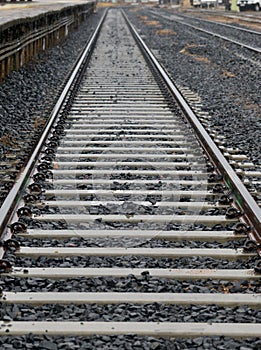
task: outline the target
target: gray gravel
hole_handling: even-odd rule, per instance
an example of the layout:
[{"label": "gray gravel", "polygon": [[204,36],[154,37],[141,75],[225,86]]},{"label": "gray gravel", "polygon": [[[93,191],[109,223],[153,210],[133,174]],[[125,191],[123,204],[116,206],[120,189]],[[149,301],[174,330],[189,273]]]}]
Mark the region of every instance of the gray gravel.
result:
[{"label": "gray gravel", "polygon": [[151,292],[198,293],[222,293],[226,292],[237,293],[257,293],[260,286],[259,280],[225,281],[227,280],[212,280],[208,279],[204,280],[185,280],[181,281],[174,279],[167,279],[150,276],[144,268],[144,274],[138,277],[131,275],[124,277],[117,278],[109,277],[83,278],[84,277],[55,280],[51,279],[33,278],[28,277],[20,279],[8,276],[1,278],[0,285],[5,291],[26,292],[37,292],[40,287],[41,292],[56,292],[61,291],[82,292],[84,291],[95,292]]},{"label": "gray gravel", "polygon": [[[141,32],[146,42],[167,70],[173,79],[179,86],[186,87],[195,92],[202,98],[203,110],[212,117],[210,125],[221,134],[225,135],[227,146],[237,147],[253,161],[256,165],[261,164],[260,151],[260,138],[261,134],[260,119],[260,55],[252,53],[233,44],[225,43],[220,39],[208,36],[208,35],[159,17],[155,17],[148,8],[144,7],[128,10],[128,15],[135,25]],[[259,46],[258,36],[251,38],[249,33],[240,34],[248,44]],[[155,19],[160,22],[160,26],[146,25],[142,16],[146,16],[148,21]],[[158,29],[169,29],[174,31],[176,35],[159,35]],[[164,15],[170,15],[174,13],[156,7],[156,11]],[[214,31],[215,26],[204,23],[204,28]],[[225,36],[231,31],[227,28],[222,30]]]},{"label": "gray gravel", "polygon": [[[44,267],[48,266],[67,267],[73,266],[84,267],[108,267],[106,268],[114,267],[137,268],[183,268],[216,269],[252,269],[260,258],[258,256],[244,260],[236,260],[232,261],[226,260],[216,259],[209,257],[197,257],[185,258],[183,257],[174,259],[164,258],[158,258],[158,259],[147,257],[142,258],[133,256],[127,257],[115,257],[111,258],[107,257],[82,257],[54,258],[40,257],[36,259],[32,259],[25,257],[10,256],[12,254],[6,254],[6,256],[13,265],[29,267]],[[212,248],[218,249],[218,246],[212,245]]]},{"label": "gray gravel", "polygon": [[187,306],[179,305],[166,305],[158,303],[149,303],[142,305],[123,303],[115,305],[111,304],[102,305],[96,304],[91,304],[73,305],[75,304],[64,305],[54,304],[37,306],[33,306],[26,304],[20,304],[10,305],[2,303],[1,308],[0,317],[5,321],[57,321],[68,320],[72,321],[121,322],[126,322],[131,320],[133,322],[192,322],[239,323],[261,323],[261,313],[257,310],[245,306],[235,307],[223,307],[212,305],[191,305]]},{"label": "gray gravel", "polygon": [[169,339],[165,340],[152,337],[138,337],[133,335],[119,336],[103,336],[81,337],[73,338],[75,337],[63,337],[35,336],[31,334],[21,337],[5,337],[1,338],[1,345],[3,350],[23,349],[25,345],[27,349],[31,349],[36,350],[40,349],[47,350],[56,350],[60,349],[69,350],[78,350],[82,349],[91,350],[95,349],[104,350],[115,350],[119,349],[124,350],[174,350],[189,349],[193,350],[210,349],[217,349],[224,350],[228,349],[243,350],[259,350],[261,347],[261,342],[259,338],[253,339],[238,340],[225,337],[200,337],[193,339]]},{"label": "gray gravel", "polygon": [[[79,278],[63,280],[45,280],[38,278],[26,278],[19,280],[12,277],[1,278],[0,285],[5,291],[76,291],[113,291],[128,292],[132,291],[157,292],[217,292],[246,293],[257,292],[259,285],[254,281],[242,281],[238,282],[201,280],[197,281],[186,280],[182,281],[160,279],[149,276],[146,272],[147,268],[221,268],[228,269],[253,268],[257,257],[243,261],[223,261],[210,258],[197,258],[161,259],[129,257],[121,258],[80,257],[55,259],[42,257],[35,259],[16,257],[11,251],[5,256],[13,265],[27,267],[54,266],[67,267],[71,266],[88,267],[133,267],[144,268],[144,275],[138,278],[131,275],[126,278]],[[40,56],[41,59],[18,72],[12,74],[1,87],[0,94],[5,97],[2,109],[2,119],[6,126],[6,132],[11,134],[12,138],[17,137],[18,142],[24,144],[26,134],[33,131],[36,136],[35,125],[26,121],[45,118],[46,102],[50,108],[54,101],[53,97],[69,71],[69,67],[81,50],[91,31],[91,23],[96,22],[99,16],[92,16],[90,22],[82,26],[78,33],[71,34],[66,44],[56,48]],[[69,306],[50,305],[32,307],[25,305],[10,306],[2,305],[2,315],[7,320],[27,320],[56,319],[62,317],[84,320],[110,320],[137,321],[146,319],[150,321],[188,321],[205,322],[209,321],[244,322],[260,322],[260,312],[247,307],[230,308],[211,306],[160,306],[156,304],[148,304],[141,307],[133,304]],[[234,104],[225,107],[223,101],[230,103],[233,99],[223,91],[218,91],[218,97],[213,103],[218,108],[214,110],[212,98],[217,96],[217,92],[212,79],[220,86],[225,82],[224,91],[236,92],[233,79],[222,76],[223,69],[197,63],[189,56],[182,55],[178,52],[190,41],[198,40],[201,46],[195,49],[197,54],[202,54],[202,50],[212,59],[219,56],[221,61],[224,57],[227,65],[231,58],[231,52],[218,51],[214,45],[208,50],[204,49],[207,40],[175,27],[178,33],[174,42],[155,34],[153,27],[149,28],[142,24],[142,29],[146,31],[148,41],[155,48],[160,49],[162,61],[176,77],[178,82],[186,85],[204,95],[204,108],[213,114],[213,120],[217,120],[220,115],[225,115],[234,126],[239,117],[229,114],[236,110]],[[261,348],[260,340],[256,339],[239,340],[222,337],[202,337],[194,339],[158,339],[151,337],[124,336],[63,337],[34,336],[30,334],[22,337],[0,337],[0,346],[4,349],[81,349],[167,349],[235,349],[244,350]],[[109,242],[105,240],[67,240],[64,245],[87,246],[103,246]],[[66,228],[66,224],[62,222],[50,225],[23,218],[31,228]],[[151,240],[145,246],[183,247],[188,242],[182,241],[177,243],[165,241]],[[54,240],[34,240],[30,246],[60,246],[61,242]],[[194,247],[217,247],[216,243],[189,242]],[[249,156],[257,163],[257,146],[254,141]],[[105,223],[97,222],[88,228],[114,228]],[[224,126],[222,121],[222,132],[229,134],[233,125]],[[130,209],[119,206],[112,211],[125,213]],[[10,104],[12,93],[18,84],[18,92],[15,96],[14,101]],[[1,152],[3,158],[10,145],[2,145]],[[248,129],[244,141],[249,147],[249,136],[252,132]],[[125,227],[150,228],[145,226],[125,225],[120,224],[121,229]],[[243,242],[225,243],[223,247],[232,247]],[[101,214],[110,208],[91,208]],[[256,117],[250,113],[253,120],[251,128],[257,127]],[[239,124],[243,119],[242,109],[237,107],[240,115]],[[170,226],[165,229],[178,229],[178,225]],[[28,245],[27,239],[21,239],[22,244]],[[21,127],[13,128],[21,119]],[[14,113],[14,119],[10,121],[10,112]],[[242,135],[237,127],[241,144]],[[20,101],[25,101],[24,106],[20,107]],[[146,209],[134,207],[141,212]],[[253,77],[253,88],[257,82]],[[130,171],[129,178],[135,177]],[[132,17],[138,13],[131,12]],[[201,230],[208,229],[202,225]],[[204,94],[207,89],[210,95]],[[142,13],[148,15],[145,9]],[[213,211],[208,215],[214,215]],[[234,138],[230,137],[233,143]]]},{"label": "gray gravel", "polygon": [[[74,62],[83,49],[101,16],[102,10],[99,13],[91,15],[87,21],[81,25],[77,31],[71,32],[65,42],[47,51],[40,54],[31,61],[27,66],[23,67],[18,71],[14,71],[0,85],[0,161],[9,160],[5,157],[11,152],[20,162],[14,170],[13,175],[21,168],[23,163],[26,159],[32,145],[37,139],[47,118],[57,98]],[[4,194],[0,196],[0,205],[6,195]]]}]

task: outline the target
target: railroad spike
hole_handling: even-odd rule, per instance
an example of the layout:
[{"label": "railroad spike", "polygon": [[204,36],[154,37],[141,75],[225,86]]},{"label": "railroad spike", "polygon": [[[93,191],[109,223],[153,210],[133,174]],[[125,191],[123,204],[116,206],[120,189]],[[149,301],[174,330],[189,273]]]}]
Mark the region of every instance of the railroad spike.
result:
[{"label": "railroad spike", "polygon": [[254,268],[254,272],[257,274],[260,274],[261,276],[261,260],[259,260],[256,264]]},{"label": "railroad spike", "polygon": [[228,195],[224,194],[220,196],[218,200],[218,203],[223,205],[227,205],[232,203],[233,202],[233,198]]},{"label": "railroad spike", "polygon": [[240,222],[238,223],[233,227],[235,235],[236,234],[245,234],[245,235],[250,232],[251,228],[247,224]]},{"label": "railroad spike", "polygon": [[256,241],[250,240],[246,240],[245,244],[244,242],[243,250],[245,253],[249,253],[256,252],[257,250],[260,246]]},{"label": "railroad spike", "polygon": [[210,174],[208,178],[208,182],[213,183],[218,182],[223,180],[223,176],[222,175],[214,174]]},{"label": "railroad spike", "polygon": [[1,242],[1,245],[5,251],[15,249],[15,250],[19,250],[20,246],[20,243],[16,240],[12,239],[8,239],[8,240]]},{"label": "railroad spike", "polygon": [[44,161],[45,162],[41,162],[37,167],[37,169],[39,172],[43,172],[48,170],[49,168],[50,170],[51,164],[51,163]]},{"label": "railroad spike", "polygon": [[46,179],[46,177],[44,173],[43,172],[39,172],[35,174],[34,173],[33,178],[35,182],[44,182]]},{"label": "railroad spike", "polygon": [[19,218],[23,216],[30,217],[32,216],[32,212],[30,208],[26,207],[22,207],[17,210],[17,214]]},{"label": "railroad spike", "polygon": [[37,196],[36,196],[32,194],[26,194],[23,198],[24,202],[27,204],[31,203],[35,203],[37,200]]},{"label": "railroad spike", "polygon": [[39,194],[43,192],[42,186],[38,183],[35,182],[35,183],[30,184],[28,187],[28,188],[32,194]]},{"label": "railroad spike", "polygon": [[0,259],[0,274],[3,273],[11,272],[12,270],[12,265],[8,260],[4,259]]},{"label": "railroad spike", "polygon": [[10,229],[12,234],[15,234],[26,233],[27,229],[27,226],[22,222],[18,222],[20,221],[16,222],[15,222],[10,225]]},{"label": "railroad spike", "polygon": [[237,218],[243,215],[243,213],[241,211],[234,207],[229,207],[226,212],[226,214],[225,214],[228,219],[232,219]]}]

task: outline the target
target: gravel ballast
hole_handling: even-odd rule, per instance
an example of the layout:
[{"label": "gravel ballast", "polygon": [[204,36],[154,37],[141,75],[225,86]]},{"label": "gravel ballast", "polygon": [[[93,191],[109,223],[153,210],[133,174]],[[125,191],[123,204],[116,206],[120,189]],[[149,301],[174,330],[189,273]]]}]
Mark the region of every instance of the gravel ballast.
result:
[{"label": "gravel ballast", "polygon": [[[135,9],[128,10],[128,16],[143,36],[145,41],[166,69],[176,84],[197,93],[202,100],[202,110],[211,116],[210,126],[220,134],[224,135],[227,146],[237,148],[258,166],[261,162],[260,155],[260,66],[260,59],[259,55],[248,50],[195,30],[173,21],[168,21],[159,15],[173,15],[172,10],[168,11],[155,7],[152,13],[148,7],[140,7]],[[245,31],[237,40],[244,36],[244,41],[253,46],[259,47],[258,35],[253,38]],[[204,29],[214,31],[216,25],[204,23]],[[234,30],[227,28],[221,30],[224,35],[229,35],[230,30],[235,37]],[[155,13],[160,13],[156,18]],[[219,35],[222,32],[219,27]]]},{"label": "gravel ballast", "polygon": [[[205,257],[180,258],[176,259],[140,257],[101,257],[81,256],[56,258],[40,256],[35,259],[19,256],[19,250],[16,255],[11,247],[5,257],[14,266],[21,266],[25,274],[24,278],[19,279],[9,276],[2,276],[0,286],[4,291],[21,292],[37,291],[46,292],[107,292],[111,291],[130,292],[217,293],[256,293],[258,289],[258,282],[253,280],[246,281],[184,280],[166,280],[150,276],[146,268],[189,268],[252,269],[258,257],[230,261]],[[151,303],[142,306],[129,303],[100,305],[96,304],[68,305],[51,304],[32,306],[22,304],[8,305],[3,302],[0,318],[4,321],[8,332],[8,323],[12,321],[62,321],[66,320],[77,321],[105,321],[192,322],[210,322],[255,323],[260,322],[260,311],[248,306],[232,307],[224,307],[212,305],[190,305],[186,306]],[[97,22],[99,15],[91,17],[90,22],[82,26],[77,33],[73,33],[65,44],[41,55],[40,63],[34,63],[11,76],[3,85],[13,82],[25,81],[19,91],[21,100],[26,99],[24,113],[24,124],[32,118],[33,122],[21,128],[21,133],[17,132],[17,142],[24,144],[25,135],[35,129],[36,121],[46,118],[46,100],[50,109],[60,85],[69,72],[71,64],[78,55],[92,30],[89,24]],[[255,349],[261,345],[260,340],[256,338],[239,340],[220,336],[179,339],[158,339],[154,337],[140,337],[131,335],[117,336],[65,337],[40,336],[30,334],[19,337],[0,337],[0,347],[4,349],[110,349],[167,349],[237,349],[242,350]],[[93,278],[48,279],[30,278],[27,269],[34,267],[79,267],[92,268],[107,267],[111,268],[122,267],[143,268],[144,272],[138,277],[131,275],[124,278],[101,277]],[[30,240],[19,238],[22,246],[57,247],[61,246],[76,247],[95,247],[114,246],[115,242],[108,240],[83,239],[62,241],[51,239]],[[113,229],[109,224],[98,219],[93,223],[74,225],[61,220],[53,223],[22,216],[19,221],[25,221],[30,229],[42,228],[47,229],[83,228],[88,229]],[[182,241],[178,242],[163,241],[157,239],[141,242],[142,247],[172,247],[236,248],[245,240],[221,244],[217,242],[202,243],[197,241],[193,242]],[[105,206],[92,207],[90,213],[103,216],[109,213],[129,215],[142,214],[147,208],[134,206],[126,207],[120,205],[111,207]],[[167,50],[168,42],[163,39],[161,57],[170,61],[167,69],[171,68],[173,58]],[[138,229],[171,229],[175,228],[158,224],[150,225],[131,225]],[[52,212],[52,207],[41,209],[32,205],[34,214]],[[152,35],[152,29],[145,25],[144,32],[147,38]],[[27,90],[27,77],[32,79],[36,85]],[[116,228],[122,229],[129,228],[128,223],[117,223]],[[9,121],[8,127],[9,133],[14,132],[14,123]],[[3,145],[2,149],[3,159],[10,145]],[[35,100],[27,100],[26,94],[36,90],[32,95]],[[122,242],[130,245],[139,243],[131,239]],[[211,210],[205,212],[210,216],[217,213]],[[188,55],[184,54],[184,58],[194,60]],[[250,155],[256,161],[255,151]],[[203,225],[194,228],[209,229]],[[182,223],[178,228],[187,229]],[[115,36],[119,29],[115,25]],[[178,45],[183,46],[185,38]],[[13,109],[18,101],[16,96]],[[159,35],[156,41],[162,42]],[[197,80],[201,74],[198,69]],[[130,12],[134,17],[137,12]],[[163,208],[160,213],[166,214]],[[32,111],[32,105],[37,107]],[[180,82],[184,79],[180,75]],[[59,208],[55,212],[63,211]],[[132,166],[129,170],[131,176]],[[12,89],[7,89],[8,94]],[[19,119],[18,113],[15,120]],[[151,198],[153,203],[156,198]],[[149,214],[154,214],[153,209]],[[42,194],[43,200],[46,194]]]},{"label": "gravel ballast", "polygon": [[89,350],[98,349],[114,350],[118,349],[125,350],[174,350],[189,349],[194,350],[207,349],[224,349],[248,350],[259,349],[261,345],[260,339],[254,339],[255,348],[252,347],[253,339],[247,339],[243,341],[238,339],[232,339],[228,337],[201,337],[193,339],[171,339],[165,340],[152,337],[140,337],[132,335],[120,336],[103,336],[81,337],[73,338],[75,337],[63,337],[37,336],[31,334],[21,337],[4,337],[1,339],[4,350],[11,349],[22,349],[24,345],[28,349],[39,350],[37,349],[55,350],[62,349],[66,350],[83,349]]},{"label": "gravel ballast", "polygon": [[[13,71],[0,85],[0,161],[9,161],[8,157],[11,153],[19,163],[15,165],[13,173],[15,175],[22,167],[25,160],[26,160],[32,146],[39,136],[65,81],[69,74],[72,68],[74,63],[86,44],[95,27],[102,15],[102,10],[97,13],[91,15],[85,22],[81,24],[77,31],[70,32],[65,42],[36,56],[28,65],[23,67],[18,71]],[[4,200],[5,194],[0,196],[0,204]]]},{"label": "gravel ballast", "polygon": [[150,276],[144,268],[144,274],[138,277],[133,275],[118,278],[108,277],[84,278],[85,277],[62,279],[57,280],[49,279],[27,277],[19,279],[14,277],[6,277],[1,279],[0,285],[5,291],[16,292],[36,292],[40,290],[42,292],[68,292],[132,292],[153,292],[158,293],[162,292],[169,293],[224,293],[228,292],[235,293],[258,293],[259,281],[255,280],[230,281],[224,280],[196,280],[198,281],[188,280],[180,281],[176,279],[167,279]]}]

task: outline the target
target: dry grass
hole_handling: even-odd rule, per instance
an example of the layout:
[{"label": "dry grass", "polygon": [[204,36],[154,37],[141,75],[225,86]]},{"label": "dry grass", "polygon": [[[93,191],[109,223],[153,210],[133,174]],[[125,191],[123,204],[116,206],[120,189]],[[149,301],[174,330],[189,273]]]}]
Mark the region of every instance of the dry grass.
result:
[{"label": "dry grass", "polygon": [[251,102],[246,101],[243,106],[244,106],[245,109],[259,111],[260,109],[260,108],[259,104]]},{"label": "dry grass", "polygon": [[193,58],[198,61],[208,64],[212,63],[211,62],[208,58],[204,57],[197,56],[193,55]]},{"label": "dry grass", "polygon": [[34,123],[34,129],[38,129],[40,127],[44,126],[46,122],[44,118],[39,118],[35,120]]},{"label": "dry grass", "polygon": [[164,36],[162,35],[174,35],[178,34],[174,31],[170,29],[159,29],[161,30],[157,30],[156,33],[156,34]]},{"label": "dry grass", "polygon": [[232,23],[235,21],[232,18],[220,16],[206,16],[206,20],[207,19],[211,21],[226,23]]},{"label": "dry grass", "polygon": [[114,7],[118,4],[103,2],[98,2],[96,6],[98,8],[105,8],[110,7]]},{"label": "dry grass", "polygon": [[226,77],[231,78],[235,77],[236,75],[231,72],[227,71],[228,70],[223,70],[222,72],[222,76]]},{"label": "dry grass", "polygon": [[190,55],[194,55],[189,52],[190,47],[191,48],[198,47],[198,45],[194,44],[187,44],[181,51],[180,49],[180,53]]},{"label": "dry grass", "polygon": [[231,290],[232,286],[225,287],[227,286],[222,285],[222,287],[224,294],[229,294],[230,292],[230,288]]},{"label": "dry grass", "polygon": [[210,64],[211,62],[208,58],[194,54],[190,52],[189,51],[190,48],[198,47],[198,45],[192,44],[188,45],[190,44],[186,45],[181,51],[180,49],[180,53],[181,53],[190,57],[191,57],[196,60],[202,62],[206,64]]},{"label": "dry grass", "polygon": [[148,19],[148,17],[146,16],[139,15],[139,17],[138,15],[139,19],[143,21],[147,21]]},{"label": "dry grass", "polygon": [[236,24],[243,25],[246,27],[252,28],[253,29],[260,30],[260,24],[249,21],[244,21],[243,19],[237,18],[233,18],[218,16],[207,16],[206,19],[213,21],[219,22],[227,24]]},{"label": "dry grass", "polygon": [[[201,62],[208,65],[212,63],[207,57],[201,56],[199,54],[193,53],[190,52],[190,49],[195,48],[200,46],[193,44],[188,44],[179,52],[190,57],[197,61]],[[234,78],[236,75],[229,71],[223,69],[222,72],[222,76],[225,77],[230,78]]]},{"label": "dry grass", "polygon": [[149,26],[153,26],[156,27],[160,26],[160,25],[159,21],[153,20],[149,20],[151,21],[145,21],[145,25]]},{"label": "dry grass", "polygon": [[5,135],[3,135],[0,139],[0,144],[4,146],[10,147],[14,147],[17,146],[17,142],[15,138],[12,137],[10,133],[9,133]]},{"label": "dry grass", "polygon": [[141,8],[137,7],[130,10],[131,13],[135,13],[139,11],[140,9]]}]

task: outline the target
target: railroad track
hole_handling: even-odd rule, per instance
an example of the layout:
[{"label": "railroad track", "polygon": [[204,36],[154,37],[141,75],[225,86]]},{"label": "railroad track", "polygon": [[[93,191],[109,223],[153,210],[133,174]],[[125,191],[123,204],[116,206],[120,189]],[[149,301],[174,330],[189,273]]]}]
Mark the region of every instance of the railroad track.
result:
[{"label": "railroad track", "polygon": [[[246,25],[249,24],[259,24],[261,23],[260,18],[257,13],[249,12],[233,13],[224,13],[224,11],[218,12],[220,11],[215,11],[215,15],[230,19],[242,22],[242,24],[247,21]],[[204,15],[208,14],[206,15],[212,16],[213,15],[213,11],[209,11],[205,9],[201,11],[199,10],[197,14],[197,15],[203,13]],[[193,11],[189,11],[193,16],[193,13],[196,14],[194,10]]]},{"label": "railroad track", "polygon": [[[261,33],[260,31],[247,28],[239,27],[241,26],[236,26],[232,24],[230,24],[219,22],[212,20],[203,19],[203,18],[194,17],[182,14],[181,18],[186,18],[195,20],[197,23],[201,23],[203,22],[213,24],[218,26],[216,27],[225,28],[229,28],[234,30],[238,33],[243,32],[259,36]],[[235,33],[235,37],[237,36]]]},{"label": "railroad track", "polygon": [[251,24],[261,24],[261,21],[259,16],[252,15],[248,14],[244,13],[246,14],[240,14],[242,15],[237,14],[225,15],[225,17],[238,20],[242,22],[247,22]]},{"label": "railroad track", "polygon": [[[4,256],[0,262],[2,315],[0,323],[0,335],[11,338],[24,335],[61,336],[135,335],[168,338],[213,337],[250,338],[256,340],[260,335],[260,296],[258,292],[260,277],[260,209],[200,124],[191,110],[130,23],[126,24],[123,14],[114,8],[103,18],[87,46],[55,108],[40,141],[27,165],[1,208],[2,252]],[[237,318],[242,310],[245,316]],[[231,320],[233,312],[237,317]]]},{"label": "railroad track", "polygon": [[[185,15],[174,15],[163,13],[159,13],[159,11],[151,10],[150,11],[156,18],[161,17],[169,21],[173,21],[185,26],[196,30],[197,31],[210,35],[239,46],[247,49],[255,53],[260,53],[261,49],[254,43],[259,43],[261,32],[243,28],[218,22],[208,20],[200,18],[195,18],[191,16]],[[223,34],[223,33],[226,28],[229,28],[229,33]],[[247,37],[243,37],[246,32],[248,35]],[[211,30],[209,30],[209,24],[211,24]],[[254,42],[252,45],[252,41]]]}]

